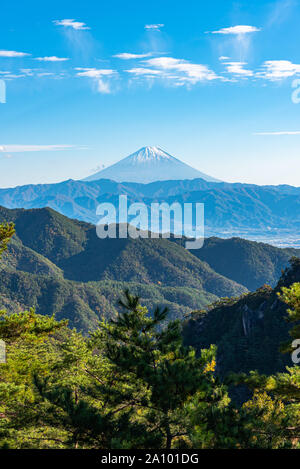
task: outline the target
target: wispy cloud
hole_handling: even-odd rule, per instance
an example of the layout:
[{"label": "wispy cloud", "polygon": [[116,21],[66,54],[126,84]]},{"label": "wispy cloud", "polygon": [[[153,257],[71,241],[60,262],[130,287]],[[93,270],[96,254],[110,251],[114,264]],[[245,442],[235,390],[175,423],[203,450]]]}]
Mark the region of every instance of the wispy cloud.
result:
[{"label": "wispy cloud", "polygon": [[65,71],[61,71],[60,73],[53,73],[53,71],[50,71],[46,69],[40,68],[22,68],[17,71],[11,72],[13,71],[0,71],[0,77],[5,80],[9,80],[23,78],[28,78],[28,79],[32,78],[49,77],[47,78],[60,79],[65,78],[68,76]]},{"label": "wispy cloud", "polygon": [[291,135],[300,135],[300,131],[277,131],[273,132],[257,132],[252,135],[270,136],[274,136]]},{"label": "wispy cloud", "polygon": [[65,58],[54,56],[46,56],[44,57],[39,57],[35,58],[35,60],[47,62],[62,62],[70,60],[68,59],[70,58]]},{"label": "wispy cloud", "polygon": [[56,75],[52,72],[38,72],[37,75],[37,77],[53,77],[60,78],[63,76],[61,75]]},{"label": "wispy cloud", "polygon": [[252,34],[261,31],[261,29],[255,26],[247,25],[234,25],[236,26],[225,27],[217,30],[211,31],[206,31],[206,33],[212,35],[216,36],[220,36],[217,42],[218,52],[225,56],[230,55],[231,57],[238,58],[240,62],[248,60],[253,38],[256,35]]},{"label": "wispy cloud", "polygon": [[4,57],[13,58],[23,57],[31,55],[32,54],[27,53],[14,51],[10,50],[0,50],[0,57]]},{"label": "wispy cloud", "polygon": [[118,58],[124,60],[136,59],[140,59],[148,57],[150,57],[154,54],[152,53],[137,54],[129,53],[128,53],[124,52],[126,53],[121,53],[114,55],[113,56],[113,57]]},{"label": "wispy cloud", "polygon": [[2,79],[6,80],[10,80],[20,78],[25,78],[30,75],[24,71],[20,70],[20,72],[0,72],[0,75]]},{"label": "wispy cloud", "polygon": [[96,90],[100,93],[107,94],[111,93],[111,86],[110,79],[114,77],[118,76],[118,72],[112,69],[107,69],[85,68],[76,68],[77,76],[91,78],[96,85]]},{"label": "wispy cloud", "polygon": [[209,31],[207,32],[213,34],[232,35],[238,35],[251,33],[260,31],[261,29],[254,26],[244,25],[237,25],[231,27],[223,28],[213,31]]},{"label": "wispy cloud", "polygon": [[144,67],[138,67],[125,70],[130,76],[128,82],[129,86],[135,83],[140,84],[140,85],[149,89],[156,83],[164,86],[177,87],[184,85],[175,74],[171,74],[163,70],[158,70],[150,68]]},{"label": "wispy cloud", "polygon": [[82,68],[76,67],[78,68],[74,69],[78,71],[77,76],[83,76],[93,78],[99,78],[103,76],[111,76],[117,73],[115,70],[110,69],[106,69],[86,68]]},{"label": "wispy cloud", "polygon": [[21,67],[20,72],[23,74],[27,76],[33,76],[35,72],[36,69],[28,68],[22,68]]},{"label": "wispy cloud", "polygon": [[4,145],[0,145],[0,153],[18,153],[29,152],[52,151],[61,151],[71,149],[75,149],[79,150],[86,149],[86,146],[74,145],[61,144],[49,145],[30,145],[12,144]]},{"label": "wispy cloud", "polygon": [[288,20],[292,14],[294,9],[298,6],[298,0],[279,0],[276,2],[270,2],[270,13],[268,19],[266,23],[266,27],[269,28],[282,23]]},{"label": "wispy cloud", "polygon": [[240,76],[249,77],[254,75],[254,72],[248,69],[244,68],[245,62],[228,62],[225,64],[228,72],[229,73]]},{"label": "wispy cloud", "polygon": [[160,31],[164,26],[164,24],[147,24],[143,27],[147,30],[149,30]]},{"label": "wispy cloud", "polygon": [[85,23],[76,21],[73,19],[64,19],[62,20],[55,20],[52,22],[56,25],[71,28],[77,30],[86,30],[91,29]]},{"label": "wispy cloud", "polygon": [[219,59],[219,61],[223,61],[230,60],[230,57],[226,56],[220,56]]},{"label": "wispy cloud", "polygon": [[148,66],[154,67],[154,69],[158,69],[169,72],[178,73],[174,76],[170,75],[169,78],[174,79],[179,84],[189,83],[193,84],[202,81],[209,81],[218,78],[216,74],[205,65],[192,63],[186,60],[169,57],[159,57],[143,61]]},{"label": "wispy cloud", "polygon": [[149,68],[138,67],[127,70],[125,70],[126,72],[136,76],[143,76],[148,77],[161,76],[166,76],[163,72],[159,70],[155,70],[150,68]]},{"label": "wispy cloud", "polygon": [[295,75],[300,73],[300,64],[295,64],[287,60],[270,60],[264,62],[262,66],[262,70],[256,74],[263,78],[268,79],[272,81],[281,80],[285,78],[291,77]]}]

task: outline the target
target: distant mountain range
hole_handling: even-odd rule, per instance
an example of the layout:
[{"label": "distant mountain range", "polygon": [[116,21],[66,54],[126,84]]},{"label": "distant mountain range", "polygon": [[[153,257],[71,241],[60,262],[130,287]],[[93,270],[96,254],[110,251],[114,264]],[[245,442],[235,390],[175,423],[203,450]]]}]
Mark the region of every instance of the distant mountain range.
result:
[{"label": "distant mountain range", "polygon": [[147,184],[128,182],[120,183],[106,179],[95,181],[78,181],[70,180],[55,184],[28,185],[5,189],[0,189],[0,205],[10,208],[37,208],[50,207],[68,217],[92,223],[97,223],[96,208],[102,202],[111,202],[117,206],[119,194],[124,194],[128,196],[128,203],[143,201],[149,208],[152,202],[182,203],[187,202],[201,202],[205,204],[205,231],[222,237],[235,235],[255,239],[273,240],[276,236],[283,242],[290,236],[300,244],[300,188],[285,185],[279,186],[260,186],[240,183],[208,182],[203,179],[159,181]]},{"label": "distant mountain range", "polygon": [[85,181],[93,181],[101,179],[108,179],[119,182],[127,182],[148,183],[156,181],[202,178],[207,181],[214,182],[218,182],[218,180],[199,171],[186,164],[157,147],[146,146],[118,162],[86,178]]},{"label": "distant mountain range", "polygon": [[181,318],[192,310],[202,308],[222,297],[234,297],[266,283],[275,284],[279,277],[281,269],[286,267],[291,256],[299,256],[300,251],[291,249],[280,249],[267,245],[237,239],[223,240],[213,238],[206,241],[202,250],[190,252],[181,246],[181,239],[99,239],[96,235],[95,226],[68,218],[49,208],[28,210],[20,209],[10,210],[0,206],[0,222],[11,221],[15,223],[16,234],[0,262],[0,307],[13,311],[34,307],[41,314],[56,314],[57,318],[68,318],[72,327],[87,331],[95,326],[100,317],[110,317],[116,313],[117,301],[123,289],[127,287],[133,292],[140,295],[142,303],[151,308],[157,304],[170,307],[170,317]]}]

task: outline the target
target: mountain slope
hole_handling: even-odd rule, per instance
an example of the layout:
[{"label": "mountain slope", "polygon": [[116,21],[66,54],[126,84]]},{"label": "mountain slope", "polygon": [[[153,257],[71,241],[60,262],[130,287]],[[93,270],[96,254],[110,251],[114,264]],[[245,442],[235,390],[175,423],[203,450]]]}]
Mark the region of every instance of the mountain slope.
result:
[{"label": "mountain slope", "polygon": [[151,308],[155,305],[168,306],[170,310],[169,318],[180,317],[199,306],[204,307],[226,293],[232,296],[245,292],[246,288],[216,273],[206,264],[181,247],[168,240],[156,239],[142,240],[122,239],[99,240],[94,226],[67,218],[49,208],[29,210],[19,209],[11,210],[0,207],[0,222],[11,221],[15,223],[16,233],[0,263],[0,307],[13,311],[35,306],[37,312],[45,314],[55,314],[59,318],[67,317],[70,321],[70,325],[86,331],[95,326],[101,316],[108,317],[116,313],[117,300],[124,288],[129,288],[135,293],[140,295],[143,303]]},{"label": "mountain slope", "polygon": [[166,239],[98,239],[94,226],[66,218],[51,209],[19,210],[0,209],[0,220],[14,221],[17,235],[24,245],[47,258],[64,272],[64,278],[81,282],[107,280],[129,281],[147,283],[160,283],[170,286],[183,286],[204,289],[210,293],[219,296],[227,295],[232,296],[244,292],[246,288],[216,273],[205,263],[198,259],[182,247]]},{"label": "mountain slope", "polygon": [[238,299],[222,301],[209,308],[208,312],[195,311],[184,324],[183,332],[186,344],[195,346],[198,351],[212,343],[218,345],[217,367],[219,374],[224,375],[230,372],[248,372],[252,370],[257,370],[262,373],[269,374],[284,370],[285,366],[292,366],[291,357],[278,351],[281,343],[291,340],[288,334],[290,326],[285,319],[287,306],[279,300],[277,294],[283,286],[289,287],[296,282],[300,282],[300,259],[294,258],[291,266],[285,270],[277,285],[274,289],[270,287],[262,287],[255,292],[247,294]]},{"label": "mountain slope", "polygon": [[213,270],[245,286],[251,291],[255,290],[264,284],[268,284],[273,287],[275,286],[281,276],[282,270],[288,266],[290,258],[294,256],[300,257],[300,249],[282,249],[263,243],[259,243],[239,238],[222,239],[213,237],[205,240],[204,245],[201,249],[193,251],[193,254],[202,260],[208,263]]},{"label": "mountain slope", "polygon": [[21,311],[34,307],[39,314],[55,315],[57,319],[68,319],[71,328],[75,327],[85,333],[96,327],[98,321],[102,318],[111,318],[118,310],[118,300],[125,288],[129,288],[131,292],[140,296],[143,304],[151,309],[158,305],[169,308],[169,319],[181,318],[186,314],[200,305],[204,307],[216,300],[216,296],[207,292],[187,287],[171,287],[152,284],[143,284],[132,282],[103,281],[93,282],[76,282],[57,277],[33,274],[21,271],[13,271],[0,265],[0,310],[5,309],[12,312]]},{"label": "mountain slope", "polygon": [[[71,325],[85,331],[93,327],[102,315],[108,317],[116,312],[116,304],[122,290],[127,287],[135,293],[140,295],[143,303],[151,308],[157,304],[170,307],[170,317],[181,318],[193,309],[204,308],[222,296],[235,296],[248,291],[244,286],[217,272],[212,268],[213,263],[221,271],[220,261],[223,257],[230,262],[233,240],[207,240],[203,251],[211,266],[196,256],[182,247],[180,241],[173,239],[99,239],[96,235],[95,226],[69,219],[49,208],[28,210],[20,209],[10,210],[0,206],[0,223],[4,221],[14,221],[17,232],[0,262],[0,308],[6,308],[11,311],[20,310],[34,306],[39,313],[56,314],[58,318],[67,317]],[[271,261],[271,267],[261,271],[257,278],[254,264],[247,281],[265,283],[271,270],[275,276],[281,261],[283,268],[290,250],[275,249],[265,245],[259,245],[260,250]],[[256,243],[241,240],[242,256],[239,252],[241,268],[237,272],[239,279],[244,269],[251,264],[251,257],[255,251]],[[228,272],[233,278],[236,273],[234,269]]]},{"label": "mountain slope", "polygon": [[203,178],[205,181],[218,182],[215,178],[209,176],[199,171],[184,163],[157,147],[151,147],[147,146],[140,149],[131,155],[85,179],[87,181],[92,181],[102,179],[109,179],[120,182],[126,181],[128,182],[149,183],[154,181]]}]

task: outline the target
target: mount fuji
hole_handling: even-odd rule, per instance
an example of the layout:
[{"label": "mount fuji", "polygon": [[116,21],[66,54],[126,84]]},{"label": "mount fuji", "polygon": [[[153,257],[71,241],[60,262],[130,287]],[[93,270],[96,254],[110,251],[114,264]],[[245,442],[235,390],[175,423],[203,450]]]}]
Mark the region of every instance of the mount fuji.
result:
[{"label": "mount fuji", "polygon": [[84,179],[84,181],[95,181],[101,179],[110,179],[117,182],[125,182],[148,183],[166,180],[180,180],[201,178],[209,182],[220,182],[220,181],[199,171],[177,159],[161,149],[157,147],[146,146],[116,163]]}]

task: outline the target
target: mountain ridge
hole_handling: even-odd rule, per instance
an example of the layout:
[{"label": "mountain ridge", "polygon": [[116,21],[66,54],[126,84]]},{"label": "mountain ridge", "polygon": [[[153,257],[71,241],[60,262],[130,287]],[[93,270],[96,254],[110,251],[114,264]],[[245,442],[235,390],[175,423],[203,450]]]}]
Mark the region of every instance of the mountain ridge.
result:
[{"label": "mountain ridge", "polygon": [[296,238],[299,232],[300,224],[300,188],[289,186],[260,186],[237,183],[211,183],[202,179],[171,181],[160,181],[147,184],[135,183],[119,183],[106,179],[87,182],[70,180],[54,184],[20,186],[15,188],[0,189],[0,205],[10,208],[42,208],[48,206],[70,218],[76,219],[95,224],[99,221],[95,211],[100,202],[108,202],[118,205],[118,195],[127,195],[129,204],[135,202],[143,202],[149,207],[152,202],[164,202],[171,203],[176,201],[180,203],[189,202],[201,202],[205,204],[205,231],[220,237],[224,237],[225,230],[233,235],[256,239],[257,233],[263,233],[266,241],[281,229],[280,238],[286,238],[286,231]]},{"label": "mountain ridge", "polygon": [[108,318],[117,313],[117,301],[124,289],[129,288],[134,293],[140,295],[143,303],[151,308],[155,305],[168,306],[170,311],[169,318],[179,318],[199,305],[206,306],[223,294],[227,293],[234,296],[246,291],[245,287],[215,272],[204,262],[198,259],[182,247],[168,240],[157,239],[139,240],[99,239],[96,234],[95,226],[79,221],[69,219],[49,208],[25,210],[21,209],[10,210],[0,206],[0,223],[7,221],[15,223],[16,233],[0,261],[0,307],[13,311],[35,307],[38,313],[51,315],[55,314],[58,319],[68,318],[72,327],[77,327],[85,332],[94,327],[102,316]]},{"label": "mountain ridge", "polygon": [[[117,301],[123,289],[128,287],[134,293],[140,295],[144,304],[151,308],[155,305],[168,306],[170,310],[170,318],[181,318],[192,310],[206,307],[220,297],[227,296],[236,296],[248,292],[247,287],[238,282],[241,274],[239,270],[230,273],[232,279],[222,275],[222,265],[214,265],[209,258],[203,259],[183,248],[178,239],[112,239],[100,240],[96,235],[95,226],[84,222],[69,219],[50,208],[25,210],[0,208],[0,222],[10,221],[15,223],[16,233],[0,261],[0,307],[13,311],[34,307],[41,314],[55,314],[59,318],[69,318],[71,327],[76,327],[86,332],[96,325],[101,316],[110,317],[117,312]],[[261,259],[266,268],[257,279],[253,274],[255,267],[250,272],[251,282],[269,281],[278,271],[278,267],[285,268],[289,259],[296,250],[284,250],[271,247]],[[206,256],[214,250],[219,258],[230,258],[232,248],[226,239],[218,241],[223,247],[223,255],[207,240]],[[257,244],[245,241],[250,258],[255,251]],[[242,255],[242,272],[246,264]],[[245,250],[243,242],[240,249]]]}]

